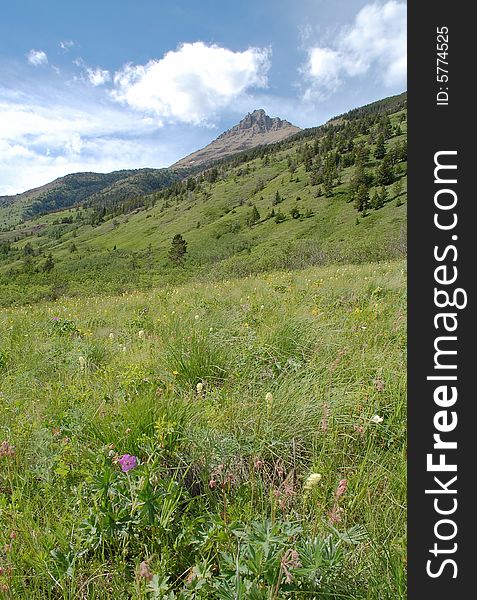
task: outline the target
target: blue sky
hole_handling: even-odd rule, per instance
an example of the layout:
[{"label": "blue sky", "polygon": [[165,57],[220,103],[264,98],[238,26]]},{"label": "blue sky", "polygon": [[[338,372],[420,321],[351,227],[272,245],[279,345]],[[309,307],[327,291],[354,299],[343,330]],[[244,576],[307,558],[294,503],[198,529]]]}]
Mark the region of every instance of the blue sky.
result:
[{"label": "blue sky", "polygon": [[406,90],[406,4],[398,0],[374,2],[359,0],[254,0],[231,1],[89,0],[19,0],[3,4],[0,25],[0,194],[18,193],[74,171],[105,172],[122,168],[162,167],[203,146],[255,108],[263,108],[272,116],[280,116],[302,127],[315,126],[346,110]]}]

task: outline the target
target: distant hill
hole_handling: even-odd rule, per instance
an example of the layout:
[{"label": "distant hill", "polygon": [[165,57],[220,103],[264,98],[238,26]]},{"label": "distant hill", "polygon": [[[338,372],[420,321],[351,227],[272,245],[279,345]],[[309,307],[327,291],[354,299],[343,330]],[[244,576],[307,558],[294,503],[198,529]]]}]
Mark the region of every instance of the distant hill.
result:
[{"label": "distant hill", "polygon": [[219,136],[212,142],[205,147],[185,157],[174,164],[171,168],[184,167],[194,167],[207,164],[238,152],[259,146],[281,141],[299,132],[300,128],[287,121],[276,117],[272,118],[267,115],[263,109],[257,109],[247,115],[236,125]]},{"label": "distant hill", "polygon": [[104,174],[91,172],[69,174],[43,186],[16,195],[0,197],[0,226],[19,223],[19,221],[84,204],[104,203],[111,204],[152,193],[170,184],[179,178],[178,174],[169,169],[151,169],[146,168],[134,170],[122,170]]}]

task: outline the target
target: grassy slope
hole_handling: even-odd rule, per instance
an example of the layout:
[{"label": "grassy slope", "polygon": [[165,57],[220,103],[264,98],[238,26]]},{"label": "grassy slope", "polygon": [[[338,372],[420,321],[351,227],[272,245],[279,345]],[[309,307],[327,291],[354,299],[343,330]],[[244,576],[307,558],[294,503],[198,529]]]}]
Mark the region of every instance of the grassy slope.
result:
[{"label": "grassy slope", "polygon": [[[321,592],[302,597],[389,600],[404,599],[405,509],[405,275],[402,261],[377,265],[332,266],[207,284],[192,283],[185,286],[123,296],[76,299],[0,311],[1,438],[15,445],[15,457],[0,457],[0,528],[3,544],[13,532],[12,548],[0,555],[0,584],[9,586],[14,597],[42,600],[49,598],[147,598],[146,581],[139,576],[139,563],[149,557],[152,572],[170,574],[174,589],[187,588],[184,577],[190,567],[209,561],[215,578],[221,574],[219,551],[234,551],[234,535],[224,533],[191,544],[198,521],[221,523],[266,518],[299,522],[305,530],[299,537],[325,535],[337,483],[346,477],[349,487],[339,501],[342,519],[336,526],[339,532],[358,524],[367,530],[366,539],[355,545],[346,545],[330,580],[326,568]],[[180,509],[187,515],[187,527],[170,524],[170,535],[137,526],[136,537],[128,534],[116,543],[82,555],[99,533],[108,534],[99,527],[91,539],[79,530],[91,507],[99,510],[93,487],[109,472],[113,452],[137,454],[145,464],[127,476],[132,486],[149,471],[161,478],[174,464],[192,465],[188,488],[196,490]],[[208,487],[222,463],[230,478],[225,491]],[[307,497],[302,487],[310,472],[322,473],[322,481]],[[182,597],[216,598],[212,592]],[[206,385],[202,394],[194,392],[198,380]],[[384,418],[381,424],[372,423],[373,414]],[[82,370],[78,357],[83,356],[87,366]],[[117,472],[112,481],[127,479]],[[270,391],[274,400],[264,401]]]},{"label": "grassy slope", "polygon": [[[329,260],[357,261],[376,260],[398,254],[400,245],[405,236],[406,208],[406,163],[401,163],[403,188],[398,207],[390,185],[388,202],[383,208],[357,220],[358,213],[347,200],[347,186],[355,167],[344,169],[341,174],[341,185],[334,187],[332,198],[316,197],[317,188],[309,184],[309,175],[301,164],[292,177],[287,166],[287,157],[294,154],[302,142],[296,142],[292,148],[271,155],[268,167],[260,158],[230,170],[223,179],[212,185],[205,183],[202,192],[192,193],[179,203],[164,209],[161,202],[150,208],[130,215],[121,215],[98,226],[82,225],[74,234],[71,227],[58,239],[51,239],[52,214],[22,225],[24,231],[43,223],[41,235],[22,239],[13,246],[21,248],[28,240],[43,253],[53,252],[56,264],[55,271],[49,275],[19,277],[16,285],[7,277],[11,289],[4,289],[4,305],[16,300],[22,288],[21,299],[33,299],[45,294],[60,281],[71,292],[92,293],[105,290],[119,291],[147,285],[157,285],[164,281],[198,275],[196,270],[220,272],[225,276],[236,276],[250,272]],[[179,232],[188,240],[188,268],[179,272],[168,263],[167,255],[173,235]],[[286,214],[287,220],[280,224],[266,218],[277,190],[285,200],[274,208]],[[252,201],[261,214],[261,221],[249,229],[244,223]],[[301,220],[292,219],[289,213],[293,206],[298,206],[302,214],[309,208],[314,216]],[[6,274],[12,267],[22,270],[21,260],[0,262],[0,273]],[[386,142],[390,145],[406,137],[405,122],[400,125],[404,133]],[[11,238],[18,232],[5,232],[2,239]],[[72,254],[69,249],[73,241],[79,251]],[[367,168],[371,171],[377,164],[372,158]],[[400,112],[391,117],[391,123],[396,123]],[[263,189],[256,191],[260,179],[264,185]],[[55,213],[56,219],[70,213]],[[250,173],[239,175],[247,166]],[[150,245],[152,256],[146,251]]]}]

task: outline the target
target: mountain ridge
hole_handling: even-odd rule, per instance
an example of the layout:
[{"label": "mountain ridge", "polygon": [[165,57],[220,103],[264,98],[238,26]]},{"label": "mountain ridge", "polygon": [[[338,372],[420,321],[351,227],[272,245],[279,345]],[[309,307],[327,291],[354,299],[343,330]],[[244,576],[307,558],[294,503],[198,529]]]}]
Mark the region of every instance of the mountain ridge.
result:
[{"label": "mountain ridge", "polygon": [[58,178],[46,184],[15,195],[5,196],[0,196],[0,209],[3,208],[3,224],[0,220],[0,225],[7,226],[9,218],[15,224],[23,219],[58,211],[77,206],[84,203],[99,202],[106,200],[117,202],[152,193],[178,179],[179,175],[166,168],[160,169],[142,168],[117,170],[109,173],[83,172],[72,173]]},{"label": "mountain ridge", "polygon": [[241,121],[221,134],[214,140],[203,148],[190,154],[173,164],[170,168],[180,168],[202,166],[244,150],[281,141],[302,130],[288,121],[280,118],[268,116],[263,109],[256,109],[246,115]]}]

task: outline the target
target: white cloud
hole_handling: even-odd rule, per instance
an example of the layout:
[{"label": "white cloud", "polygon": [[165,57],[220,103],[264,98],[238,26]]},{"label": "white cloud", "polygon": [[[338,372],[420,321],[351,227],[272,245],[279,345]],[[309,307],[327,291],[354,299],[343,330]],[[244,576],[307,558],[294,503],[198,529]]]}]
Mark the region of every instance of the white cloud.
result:
[{"label": "white cloud", "polygon": [[310,50],[309,55],[309,76],[323,85],[328,89],[333,90],[339,85],[340,81],[339,77],[342,66],[342,58],[339,52],[328,48],[315,47]]},{"label": "white cloud", "polygon": [[75,46],[75,42],[71,40],[63,40],[59,42],[58,45],[62,50],[66,52],[70,50],[71,48]]},{"label": "white cloud", "polygon": [[31,49],[27,54],[27,59],[29,63],[35,66],[39,66],[43,64],[47,64],[48,62],[47,54],[44,51]]},{"label": "white cloud", "polygon": [[109,71],[100,67],[93,68],[87,65],[87,64],[82,57],[77,57],[71,62],[76,66],[83,70],[80,78],[89,83],[94,87],[100,86],[111,81],[111,75]]},{"label": "white cloud", "polygon": [[102,85],[103,85],[111,80],[111,76],[108,70],[102,69],[98,67],[96,68],[87,68],[86,71],[88,79],[91,84],[96,87]]},{"label": "white cloud", "polygon": [[116,89],[112,92],[114,99],[125,103],[137,110],[154,114],[166,120],[198,124],[205,124],[217,110],[225,107],[250,88],[262,88],[267,86],[267,73],[270,66],[270,50],[263,48],[249,48],[242,52],[236,52],[214,45],[207,45],[202,42],[182,44],[177,50],[166,53],[162,59],[149,61],[146,65],[128,65],[115,74],[114,81]]},{"label": "white cloud", "polygon": [[83,141],[80,134],[78,132],[74,132],[66,143],[65,145],[65,149],[67,153],[79,155],[83,147]]},{"label": "white cloud", "polygon": [[345,77],[357,77],[371,72],[388,87],[405,85],[407,68],[406,25],[406,3],[391,0],[383,4],[376,3],[367,5],[358,13],[352,26],[345,27],[335,35],[335,42],[328,45],[315,45],[308,50],[308,61],[302,70],[307,82],[307,88],[304,95],[306,99],[328,95],[339,87]]},{"label": "white cloud", "polygon": [[0,195],[18,193],[44,184],[60,176],[79,171],[107,172],[123,168],[160,167],[169,165],[179,157],[177,134],[171,139],[160,134],[156,119],[145,120],[142,115],[109,101],[105,102],[104,94],[96,88],[86,87],[80,80],[65,90],[60,83],[42,88],[42,96],[32,94],[28,89],[34,86],[31,81],[24,81],[26,91],[17,90],[14,95],[7,89],[0,87]]}]

